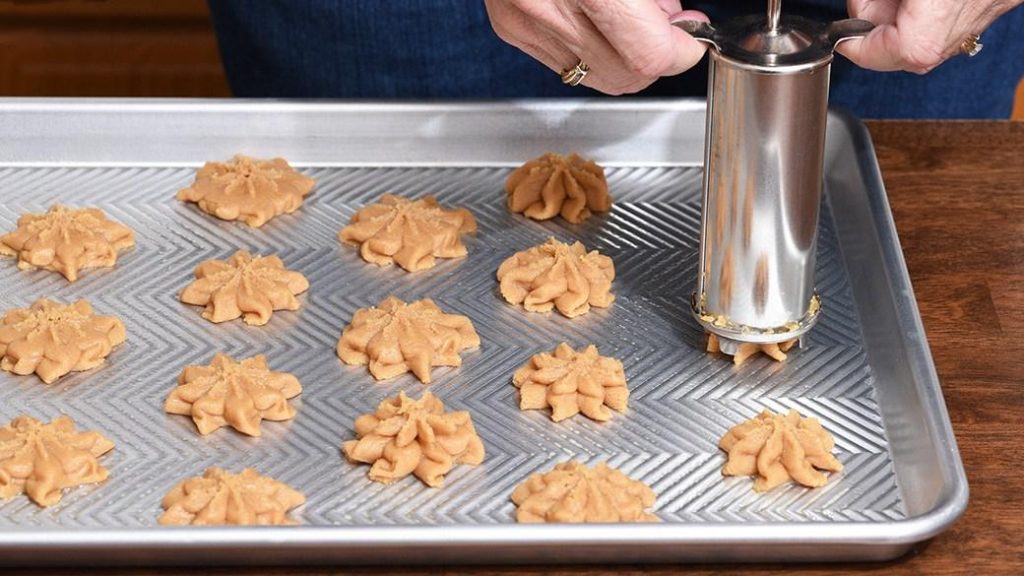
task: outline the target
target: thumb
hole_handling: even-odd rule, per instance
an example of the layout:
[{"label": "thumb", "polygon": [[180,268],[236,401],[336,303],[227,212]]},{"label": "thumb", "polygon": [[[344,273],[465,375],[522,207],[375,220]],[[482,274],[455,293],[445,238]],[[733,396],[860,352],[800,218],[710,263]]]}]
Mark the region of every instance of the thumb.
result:
[{"label": "thumb", "polygon": [[[675,50],[672,67],[662,75],[674,75],[682,73],[696,65],[703,57],[707,48],[703,42],[698,41],[691,35],[676,26],[672,26],[673,45]],[[670,22],[676,22],[682,20],[689,20],[709,22],[709,18],[704,13],[694,10],[685,10],[668,16]]]},{"label": "thumb", "polygon": [[841,42],[836,48],[838,52],[862,68],[879,71],[891,71],[904,69],[903,54],[898,31],[893,25],[886,24],[875,27],[866,37],[852,39]]}]

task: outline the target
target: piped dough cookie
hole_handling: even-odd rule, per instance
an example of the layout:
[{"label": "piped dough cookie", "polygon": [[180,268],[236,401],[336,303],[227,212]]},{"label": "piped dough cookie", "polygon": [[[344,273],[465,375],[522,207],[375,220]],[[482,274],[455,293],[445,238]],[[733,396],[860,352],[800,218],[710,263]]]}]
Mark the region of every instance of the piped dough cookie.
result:
[{"label": "piped dough cookie", "polygon": [[573,154],[568,157],[553,153],[549,153],[530,161],[515,170],[508,178],[505,185],[508,206],[511,211],[538,220],[546,220],[559,215],[571,223],[578,224],[591,216],[592,212],[606,212],[611,209],[612,199],[609,194],[603,168],[592,161]]},{"label": "piped dough cookie", "polygon": [[114,348],[126,340],[125,325],[116,317],[95,315],[90,304],[85,299],[67,305],[46,299],[38,299],[28,309],[10,309],[0,321],[0,369],[20,375],[36,374],[44,382],[49,384],[72,371],[84,371],[100,366]]},{"label": "piped dough cookie", "polygon": [[510,498],[517,507],[516,520],[522,523],[621,523],[657,522],[658,518],[647,511],[655,502],[655,493],[642,482],[634,480],[602,463],[593,468],[589,468],[575,460],[556,465],[552,471],[542,474],[534,474],[516,488]]},{"label": "piped dough cookie", "polygon": [[719,447],[728,454],[728,460],[722,471],[724,476],[755,476],[754,491],[765,492],[791,480],[806,487],[821,487],[827,482],[827,476],[818,470],[840,472],[844,467],[832,454],[834,439],[821,425],[817,418],[802,418],[797,411],[791,409],[785,416],[765,410],[758,416],[731,428],[720,441]]},{"label": "piped dough cookie", "polygon": [[177,198],[182,201],[196,203],[200,210],[223,220],[233,221],[238,220],[254,227],[259,227],[278,215],[292,213],[300,207],[305,197],[315,185],[315,181],[292,168],[285,159],[258,160],[244,155],[236,155],[230,162],[207,162],[196,174],[193,184],[177,192]]},{"label": "piped dough cookie", "polygon": [[108,478],[108,470],[98,463],[98,458],[112,450],[114,443],[97,432],[78,432],[71,418],[62,416],[46,424],[29,416],[19,416],[0,429],[0,499],[8,499],[24,492],[38,506],[46,507],[56,504],[61,500],[64,489],[82,485],[102,482]]},{"label": "piped dough cookie", "polygon": [[571,318],[587,313],[593,307],[606,308],[615,300],[611,290],[615,274],[612,259],[594,250],[588,252],[582,243],[576,242],[570,246],[551,237],[546,243],[518,252],[504,261],[497,271],[501,294],[506,301],[514,305],[521,305],[529,312],[547,312],[554,308],[567,317]]},{"label": "piped dough cookie", "polygon": [[206,469],[203,475],[186,479],[177,484],[163,499],[162,506],[165,511],[158,520],[161,525],[294,525],[298,523],[287,515],[290,510],[305,503],[304,495],[286,484],[269,477],[259,475],[255,470],[248,468],[235,475],[216,467]]},{"label": "piped dough cookie", "polygon": [[368,365],[369,372],[378,380],[392,378],[410,371],[422,382],[428,385],[431,381],[431,371],[434,366],[462,366],[461,351],[479,347],[480,340],[469,317],[445,313],[428,298],[408,303],[392,296],[387,298],[375,307],[357,310],[351,322],[343,331],[336,349],[338,357],[348,365]]},{"label": "piped dough cookie", "polygon": [[[779,362],[787,360],[787,352],[798,342],[797,338],[792,340],[776,343],[763,344],[749,343],[742,343],[738,345],[736,352],[732,357],[734,365],[740,365],[748,359],[760,352]],[[714,334],[708,334],[707,351],[711,353],[724,353],[721,348],[718,337]]]},{"label": "piped dough cookie", "polygon": [[296,296],[309,289],[309,282],[303,274],[285,269],[282,261],[276,256],[254,256],[245,251],[238,251],[226,261],[212,259],[199,264],[194,273],[196,279],[181,292],[180,299],[187,304],[204,306],[202,317],[214,323],[229,321],[242,317],[246,324],[259,326],[268,323],[275,310],[296,310],[301,306]]},{"label": "piped dough cookie", "polygon": [[465,411],[446,412],[442,403],[427,390],[419,400],[413,400],[403,393],[381,402],[374,413],[361,416],[355,421],[356,440],[347,441],[341,446],[349,462],[371,464],[369,479],[389,484],[412,473],[430,487],[441,487],[446,474],[457,464],[478,465],[484,460],[484,447],[473,426],[470,413]]},{"label": "piped dough cookie", "polygon": [[599,355],[596,346],[590,345],[577,352],[565,342],[558,344],[553,353],[537,353],[513,375],[513,383],[519,390],[521,410],[551,408],[551,419],[556,422],[563,420],[581,412],[591,419],[604,422],[611,418],[612,413],[608,408],[621,412],[626,411],[629,395],[622,363],[616,359]]},{"label": "piped dough cookie", "polygon": [[217,353],[209,366],[186,366],[179,377],[177,387],[170,393],[165,402],[166,413],[191,416],[201,434],[206,435],[224,426],[229,426],[242,433],[252,436],[261,436],[261,420],[281,421],[293,419],[297,410],[287,402],[301,393],[303,387],[293,374],[270,371],[263,355],[236,361],[223,353]]},{"label": "piped dough cookie", "polygon": [[468,251],[462,240],[461,235],[476,232],[477,226],[474,218],[468,210],[460,208],[450,210],[442,208],[431,195],[414,200],[385,193],[377,203],[364,207],[354,214],[349,224],[340,230],[338,237],[341,242],[359,245],[360,254],[365,261],[382,266],[397,264],[407,271],[413,272],[434,267],[437,258],[464,258]]},{"label": "piped dough cookie", "polygon": [[102,210],[95,208],[72,209],[56,204],[43,214],[24,214],[17,220],[17,228],[12,232],[0,237],[0,255],[17,257],[19,269],[41,268],[58,272],[71,282],[75,282],[84,268],[113,267],[116,263],[118,252],[134,245],[134,235],[132,229],[106,218]]}]

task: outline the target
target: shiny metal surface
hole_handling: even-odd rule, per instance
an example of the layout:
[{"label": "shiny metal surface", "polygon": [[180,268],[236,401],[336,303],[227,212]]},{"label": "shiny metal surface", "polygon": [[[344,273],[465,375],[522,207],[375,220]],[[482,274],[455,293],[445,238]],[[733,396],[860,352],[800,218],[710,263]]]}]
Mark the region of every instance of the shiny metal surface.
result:
[{"label": "shiny metal surface", "polygon": [[747,17],[714,28],[710,24],[681,21],[675,22],[710,47],[708,111],[706,123],[700,268],[692,308],[700,325],[724,339],[725,351],[743,342],[768,343],[790,340],[804,335],[817,321],[821,301],[814,289],[816,243],[821,194],[830,64],[835,43],[861,33],[852,20],[827,25],[799,18],[781,19],[781,1],[769,0],[766,18]]},{"label": "shiny metal surface", "polygon": [[[867,136],[861,124],[845,116],[830,115],[816,280],[826,302],[818,326],[784,365],[757,358],[739,367],[703,352],[703,331],[687,312],[698,258],[704,105],[693,102],[554,102],[408,105],[221,102],[23,101],[0,101],[0,156],[0,229],[7,230],[22,211],[41,209],[55,201],[96,205],[136,230],[138,243],[113,270],[92,272],[71,286],[53,273],[20,271],[0,259],[0,309],[24,305],[43,294],[60,299],[89,298],[99,310],[124,317],[130,338],[99,370],[69,377],[52,386],[0,372],[0,421],[24,412],[47,418],[63,413],[112,437],[118,446],[105,460],[112,477],[102,485],[69,491],[59,507],[41,511],[22,497],[0,504],[0,565],[109,564],[452,563],[876,560],[892,558],[949,526],[965,508],[968,490]],[[412,479],[384,487],[367,481],[365,468],[344,463],[337,446],[351,435],[351,421],[388,395],[425,389],[411,377],[376,384],[363,369],[341,366],[332,352],[340,329],[355,310],[390,294],[435,297],[444,308],[471,315],[484,342],[458,370],[438,370],[431,390],[453,408],[470,410],[488,451],[481,467],[454,469],[444,490],[428,490]],[[183,364],[205,362],[217,349],[240,355],[266,353],[273,369],[293,371],[305,384],[294,422],[264,425],[264,437],[252,440],[225,429],[201,439],[186,418],[163,414],[161,404]],[[442,263],[432,275],[369,267],[333,236],[355,210],[385,192],[428,194],[470,208],[481,224],[466,260]],[[746,478],[722,479],[717,439],[733,423],[766,407],[780,410],[791,406],[821,418],[834,433],[846,471],[815,492],[791,486],[757,496]],[[660,524],[639,526],[516,526],[508,494],[529,473],[571,457],[609,461],[655,488]],[[502,303],[492,274],[503,257],[553,234],[603,250],[617,262],[614,306],[575,320],[525,313]],[[508,377],[529,355],[561,341],[590,342],[623,359],[632,394],[629,411],[603,426],[580,418],[554,425],[542,412],[519,412]],[[212,465],[255,466],[305,491],[309,502],[296,512],[300,527],[177,529],[155,527],[161,496],[180,478]],[[200,259],[226,256],[239,247],[280,254],[287,264],[308,274],[312,286],[299,313],[277,313],[266,328],[209,324],[174,297]],[[319,181],[302,210],[257,230],[213,220],[172,198],[202,161],[238,153],[281,154]],[[507,213],[500,185],[512,166],[545,150],[576,150],[606,164],[616,206],[579,226],[532,222]]]},{"label": "shiny metal surface", "polygon": [[827,64],[808,72],[788,74],[759,74],[738,67],[711,50],[708,125],[706,143],[700,265],[694,310],[706,328],[731,339],[755,342],[776,342],[791,339],[806,331],[817,320],[814,289],[817,228],[820,204],[829,76]]}]

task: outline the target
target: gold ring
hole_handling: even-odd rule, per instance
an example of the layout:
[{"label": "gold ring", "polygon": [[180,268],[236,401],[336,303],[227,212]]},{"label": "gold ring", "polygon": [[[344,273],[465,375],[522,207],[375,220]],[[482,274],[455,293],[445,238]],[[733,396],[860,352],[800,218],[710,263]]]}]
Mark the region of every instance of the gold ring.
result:
[{"label": "gold ring", "polygon": [[579,59],[576,65],[571,68],[563,70],[560,76],[563,83],[574,87],[579,85],[584,79],[590,70],[589,66],[581,59]]},{"label": "gold ring", "polygon": [[980,36],[976,34],[972,34],[966,38],[960,46],[960,52],[969,57],[974,57],[982,51],[984,45],[979,42]]}]

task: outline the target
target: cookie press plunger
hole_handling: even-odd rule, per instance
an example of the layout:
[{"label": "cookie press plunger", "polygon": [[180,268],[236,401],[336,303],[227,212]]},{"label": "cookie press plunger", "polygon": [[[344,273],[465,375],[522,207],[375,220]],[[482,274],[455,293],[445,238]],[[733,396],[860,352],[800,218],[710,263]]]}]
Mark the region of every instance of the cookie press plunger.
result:
[{"label": "cookie press plunger", "polygon": [[815,324],[821,304],[814,289],[816,241],[821,194],[830,66],[837,43],[867,34],[873,24],[853,19],[824,24],[797,16],[781,15],[781,0],[769,0],[767,15],[742,17],[717,26],[694,20],[673,20],[674,24],[709,46],[710,59],[705,146],[699,278],[692,302],[694,315],[706,330],[718,336],[722,351],[733,354],[740,343],[776,343],[798,338]]}]

